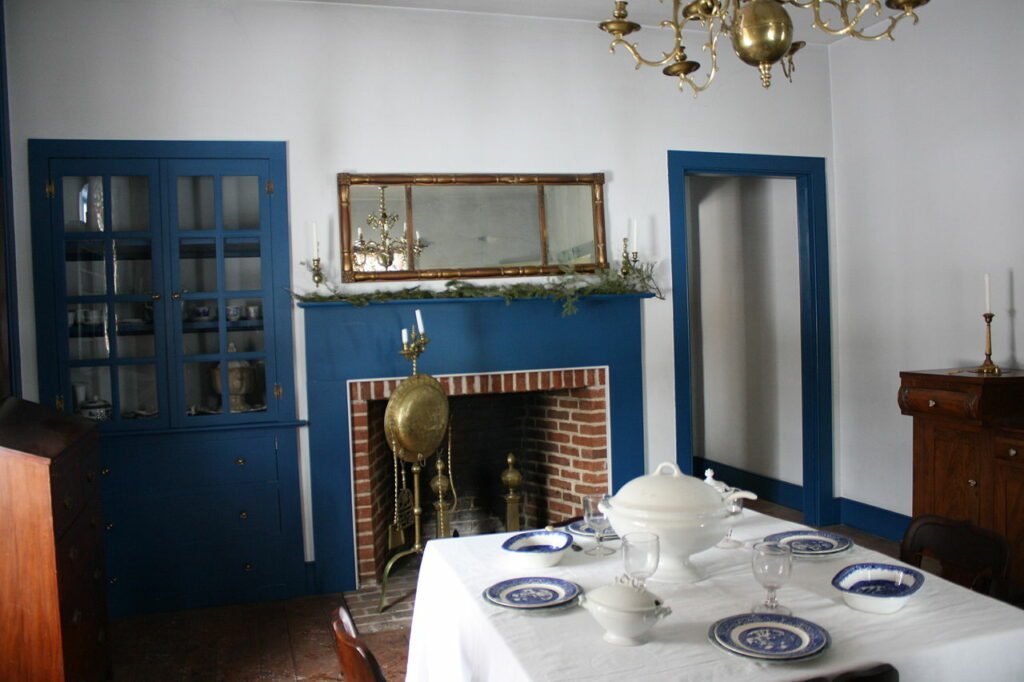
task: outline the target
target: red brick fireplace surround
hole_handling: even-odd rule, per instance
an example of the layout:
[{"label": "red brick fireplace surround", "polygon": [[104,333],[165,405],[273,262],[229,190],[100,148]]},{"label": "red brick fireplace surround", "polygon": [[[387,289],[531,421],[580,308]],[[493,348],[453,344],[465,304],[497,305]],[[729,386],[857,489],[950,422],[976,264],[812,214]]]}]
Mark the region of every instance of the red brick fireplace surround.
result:
[{"label": "red brick fireplace surround", "polygon": [[[523,476],[524,517],[528,526],[542,526],[581,514],[581,496],[609,491],[607,368],[591,367],[436,376],[450,400],[461,397],[521,394],[531,397],[521,425],[520,448],[512,448]],[[348,384],[358,579],[362,585],[379,579],[388,556],[387,535],[393,508],[393,458],[385,441],[382,424],[386,402],[402,378],[352,380]],[[433,497],[427,484],[434,473],[432,458],[424,468],[422,476],[423,507],[429,510]],[[453,447],[453,468],[458,470],[467,447]],[[503,460],[505,453],[498,442],[486,447],[499,449],[492,454]]]}]

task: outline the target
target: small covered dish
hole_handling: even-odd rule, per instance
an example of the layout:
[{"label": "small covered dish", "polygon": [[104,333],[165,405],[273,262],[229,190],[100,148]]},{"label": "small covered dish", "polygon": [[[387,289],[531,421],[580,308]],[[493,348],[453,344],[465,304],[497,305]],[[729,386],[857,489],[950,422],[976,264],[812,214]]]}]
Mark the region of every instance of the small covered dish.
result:
[{"label": "small covered dish", "polygon": [[727,518],[734,501],[741,498],[756,499],[755,493],[739,490],[725,493],[697,478],[683,474],[673,462],[664,462],[658,466],[652,474],[638,477],[626,483],[615,496],[602,502],[602,507],[619,536],[638,531],[654,532],[660,539],[660,559],[658,569],[651,579],[676,582],[694,582],[700,579],[700,573],[690,561],[690,556],[710,548],[723,539],[728,528]]},{"label": "small covered dish", "polygon": [[553,530],[535,530],[516,534],[505,540],[502,545],[503,554],[507,556],[514,565],[523,568],[538,568],[556,565],[573,542],[572,536],[566,532]]},{"label": "small covered dish", "polygon": [[657,621],[671,614],[671,608],[662,604],[654,595],[642,587],[638,587],[624,581],[605,585],[589,591],[580,597],[580,605],[586,609],[605,630],[603,638],[608,643],[619,645],[630,646],[642,644]]},{"label": "small covered dish", "polygon": [[848,566],[839,571],[832,580],[832,584],[841,594],[846,604],[852,608],[869,613],[890,614],[900,610],[914,593],[920,589],[924,581],[923,573],[908,567],[878,563],[861,563]]}]

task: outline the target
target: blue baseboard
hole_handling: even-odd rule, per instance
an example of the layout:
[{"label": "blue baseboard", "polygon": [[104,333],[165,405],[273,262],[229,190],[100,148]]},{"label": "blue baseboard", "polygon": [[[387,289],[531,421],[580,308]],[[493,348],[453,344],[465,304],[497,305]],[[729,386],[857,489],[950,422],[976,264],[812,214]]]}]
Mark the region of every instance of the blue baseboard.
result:
[{"label": "blue baseboard", "polygon": [[911,517],[867,504],[843,498],[837,498],[841,523],[893,541],[899,542],[911,520]]},{"label": "blue baseboard", "polygon": [[802,486],[789,483],[739,469],[728,465],[698,457],[694,457],[693,462],[695,476],[703,479],[705,469],[710,468],[714,470],[716,479],[729,485],[756,493],[759,498],[793,509],[803,510]]},{"label": "blue baseboard", "polygon": [[[694,458],[694,474],[702,478],[705,468],[712,468],[715,472],[715,478],[730,485],[755,492],[761,499],[793,509],[803,510],[803,487],[738,469],[734,467],[702,458]],[[837,522],[896,542],[900,540],[911,520],[908,516],[856,501],[843,498],[833,498],[833,506]]]}]

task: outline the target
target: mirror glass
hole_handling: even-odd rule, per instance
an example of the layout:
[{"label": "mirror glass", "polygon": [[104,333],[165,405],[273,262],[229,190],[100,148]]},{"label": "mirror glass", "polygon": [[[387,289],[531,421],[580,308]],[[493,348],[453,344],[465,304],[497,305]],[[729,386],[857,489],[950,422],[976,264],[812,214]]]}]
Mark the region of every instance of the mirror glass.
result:
[{"label": "mirror glass", "polygon": [[563,266],[572,265],[577,272],[591,272],[607,265],[604,228],[603,175],[358,175],[342,173],[338,177],[342,240],[343,281],[520,276],[560,274]]}]

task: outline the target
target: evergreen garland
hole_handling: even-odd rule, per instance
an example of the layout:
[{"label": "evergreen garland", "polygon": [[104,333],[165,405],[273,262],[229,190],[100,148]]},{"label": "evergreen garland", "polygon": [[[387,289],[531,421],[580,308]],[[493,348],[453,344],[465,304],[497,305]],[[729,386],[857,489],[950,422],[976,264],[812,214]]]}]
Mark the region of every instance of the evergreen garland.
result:
[{"label": "evergreen garland", "polygon": [[343,291],[339,284],[326,283],[327,292],[291,293],[296,300],[309,303],[330,302],[345,302],[359,307],[378,302],[404,300],[476,298],[503,298],[508,305],[515,299],[549,298],[561,304],[563,316],[575,314],[579,300],[584,297],[598,295],[649,294],[664,298],[653,277],[654,264],[641,264],[632,265],[625,275],[608,267],[590,275],[577,274],[571,267],[563,267],[564,275],[550,278],[544,283],[525,282],[503,285],[479,285],[460,280],[447,281],[443,290],[431,290],[413,286],[400,289],[355,293]]}]

